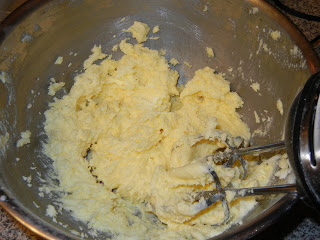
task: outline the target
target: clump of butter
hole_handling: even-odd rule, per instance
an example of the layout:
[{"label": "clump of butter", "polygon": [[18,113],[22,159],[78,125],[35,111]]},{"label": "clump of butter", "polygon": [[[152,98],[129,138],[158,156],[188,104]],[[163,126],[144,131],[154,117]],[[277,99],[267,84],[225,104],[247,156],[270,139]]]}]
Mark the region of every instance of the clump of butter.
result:
[{"label": "clump of butter", "polygon": [[3,147],[5,147],[9,140],[9,135],[10,137],[9,133],[6,132],[4,135],[0,135],[0,149]]},{"label": "clump of butter", "polygon": [[21,147],[25,145],[25,144],[29,144],[30,142],[31,132],[29,130],[25,130],[27,131],[21,132],[20,136],[21,134],[21,139],[19,140],[18,141],[16,145],[17,147]]},{"label": "clump of butter", "polygon": [[8,74],[6,72],[2,71],[0,73],[0,80],[1,80],[3,84],[5,84],[8,78]]},{"label": "clump of butter", "polygon": [[190,63],[186,62],[184,62],[184,65],[188,67],[188,68],[192,68],[192,65]]},{"label": "clump of butter", "polygon": [[126,30],[124,31],[131,32],[133,37],[134,38],[140,43],[144,42],[148,40],[148,38],[147,36],[150,30],[150,27],[146,24],[141,22],[135,21],[133,25],[131,26]]},{"label": "clump of butter", "polygon": [[58,56],[55,62],[56,65],[61,65],[63,61],[63,57],[62,56]]},{"label": "clump of butter", "polygon": [[283,115],[283,104],[281,100],[279,98],[276,103],[277,108],[281,115]]},{"label": "clump of butter", "polygon": [[53,96],[55,95],[57,91],[61,89],[65,84],[65,82],[58,82],[58,84],[54,78],[50,78],[50,84],[48,88],[48,95]]},{"label": "clump of butter", "polygon": [[281,35],[280,31],[276,30],[277,31],[271,31],[270,34],[273,40],[279,40],[281,36]]},{"label": "clump of butter", "polygon": [[253,83],[249,86],[256,92],[258,92],[260,89],[260,84],[256,82],[254,83]]},{"label": "clump of butter", "polygon": [[179,62],[177,59],[173,58],[172,57],[169,61],[169,63],[173,65],[174,66],[175,66],[180,63]]},{"label": "clump of butter", "polygon": [[159,32],[160,28],[158,25],[154,27],[152,32],[155,33]]},{"label": "clump of butter", "polygon": [[212,59],[215,55],[212,48],[208,47],[206,47],[206,52],[208,56],[208,57],[212,57]]}]

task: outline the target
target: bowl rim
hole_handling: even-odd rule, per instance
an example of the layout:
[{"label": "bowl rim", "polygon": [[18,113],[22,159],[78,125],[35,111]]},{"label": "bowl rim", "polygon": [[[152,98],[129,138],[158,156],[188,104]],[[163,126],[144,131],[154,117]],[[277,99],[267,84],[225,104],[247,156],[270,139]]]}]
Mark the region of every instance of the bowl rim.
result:
[{"label": "bowl rim", "polygon": [[[81,239],[74,235],[63,232],[38,217],[18,203],[15,200],[4,186],[0,186],[0,206],[16,220],[33,232],[41,237],[51,240],[58,239]],[[280,218],[282,214],[291,209],[298,200],[297,196],[285,195],[283,197],[257,217],[251,220],[244,225],[239,226],[233,230],[228,231],[210,239],[213,240],[231,240],[251,238],[264,230]],[[281,28],[285,30],[302,52],[305,59],[311,75],[320,71],[320,60],[318,56],[307,39],[297,27],[280,11],[265,0],[242,0],[248,2],[254,6],[259,8],[259,10],[278,23]],[[29,0],[24,3],[7,16],[0,24],[0,45],[15,26],[31,13],[42,6],[56,0]]]}]

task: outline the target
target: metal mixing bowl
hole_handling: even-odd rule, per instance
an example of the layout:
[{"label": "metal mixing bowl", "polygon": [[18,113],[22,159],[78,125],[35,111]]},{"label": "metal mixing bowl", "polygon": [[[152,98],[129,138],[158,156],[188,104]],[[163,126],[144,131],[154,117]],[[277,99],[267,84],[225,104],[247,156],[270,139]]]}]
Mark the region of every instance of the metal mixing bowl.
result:
[{"label": "metal mixing bowl", "polygon": [[[151,26],[160,25],[159,40],[146,42],[146,46],[157,49],[166,49],[166,59],[173,57],[193,64],[192,70],[181,64],[176,67],[181,76],[179,82],[184,83],[191,78],[196,69],[208,66],[226,74],[226,78],[231,82],[233,90],[239,93],[246,105],[239,112],[252,131],[259,129],[268,134],[255,134],[252,141],[257,144],[276,141],[282,138],[286,116],[292,101],[310,75],[320,69],[319,60],[306,40],[284,16],[267,3],[261,0],[204,1],[200,0],[94,0],[33,0],[14,11],[0,26],[0,73],[6,76],[5,84],[0,80],[0,136],[7,132],[11,135],[6,146],[0,146],[0,206],[33,231],[43,237],[50,239],[79,239],[71,230],[88,229],[85,224],[74,220],[67,212],[57,217],[57,223],[45,215],[47,204],[54,204],[55,195],[45,194],[42,198],[38,193],[38,188],[41,184],[40,176],[45,179],[47,171],[53,162],[41,153],[41,144],[46,138],[43,130],[44,112],[53,98],[47,94],[51,76],[66,83],[65,92],[69,91],[73,83],[74,76],[81,71],[83,62],[88,56],[94,44],[100,44],[105,52],[110,53],[113,45],[129,35],[121,30],[127,28],[136,20],[144,22]],[[276,198],[263,200],[243,221],[242,225],[237,225],[214,239],[243,239],[252,236],[270,224],[293,205],[296,199],[289,196],[280,196]],[[16,148],[16,143],[20,138],[20,132],[26,130],[32,131],[31,143],[20,148]],[[253,111],[270,116],[270,121],[256,123]],[[210,58],[206,56],[205,47],[213,47],[216,58]],[[255,81],[261,85],[260,96],[249,86]],[[280,114],[276,107],[276,102],[279,98],[283,102],[284,115]],[[280,30],[281,38],[275,41],[270,35],[270,31]],[[62,65],[54,65],[57,56],[65,57]],[[30,176],[32,181],[28,184],[23,179]],[[303,54],[295,51],[295,44]],[[209,11],[203,11],[206,5]],[[77,53],[76,57],[69,52]],[[114,58],[120,58],[115,53]]]}]

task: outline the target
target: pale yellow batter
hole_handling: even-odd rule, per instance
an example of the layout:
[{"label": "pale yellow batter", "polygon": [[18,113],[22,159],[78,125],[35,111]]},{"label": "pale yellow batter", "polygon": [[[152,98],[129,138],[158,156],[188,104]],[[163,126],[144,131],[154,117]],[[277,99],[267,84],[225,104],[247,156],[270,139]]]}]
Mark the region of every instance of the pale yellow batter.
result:
[{"label": "pale yellow batter", "polygon": [[254,161],[249,162],[249,176],[241,181],[242,167],[227,168],[204,159],[205,156],[213,153],[218,149],[225,148],[227,139],[232,143],[234,138],[238,137],[246,144],[250,137],[249,129],[236,111],[244,104],[238,94],[230,91],[230,85],[228,81],[208,67],[196,71],[194,76],[179,93],[177,86],[178,72],[171,69],[167,61],[158,51],[149,49],[141,44],[132,45],[123,40],[119,46],[124,55],[119,61],[113,60],[110,56],[97,65],[92,62],[106,57],[99,46],[95,46],[90,57],[84,64],[85,72],[77,76],[74,85],[69,93],[61,99],[55,99],[46,113],[45,131],[48,137],[48,143],[44,145],[44,151],[54,162],[54,169],[60,181],[60,190],[69,194],[61,195],[62,207],[71,211],[75,218],[88,223],[89,228],[112,233],[115,239],[204,239],[218,234],[226,229],[233,223],[239,222],[256,203],[254,196],[233,200],[232,196],[228,195],[232,215],[230,224],[218,227],[210,226],[222,222],[224,217],[221,204],[217,203],[209,208],[201,211],[201,201],[193,205],[191,192],[214,189],[215,184],[208,172],[210,168],[215,169],[224,187],[232,181],[234,187],[259,186],[268,184],[282,157],[278,156],[259,165]]}]

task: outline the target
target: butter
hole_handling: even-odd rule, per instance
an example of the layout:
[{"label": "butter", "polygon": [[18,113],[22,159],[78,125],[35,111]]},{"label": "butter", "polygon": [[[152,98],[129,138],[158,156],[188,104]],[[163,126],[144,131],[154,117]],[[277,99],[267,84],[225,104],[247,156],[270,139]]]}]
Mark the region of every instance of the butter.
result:
[{"label": "butter", "polygon": [[281,100],[279,99],[278,98],[276,105],[278,110],[281,115],[283,115],[283,104]]},{"label": "butter", "polygon": [[171,64],[174,66],[175,66],[180,63],[179,62],[177,59],[174,58],[171,58],[169,62]]},{"label": "butter", "polygon": [[215,55],[212,48],[208,47],[206,47],[206,52],[208,56],[208,57],[212,57],[212,59]]},{"label": "butter", "polygon": [[18,141],[16,145],[17,147],[21,147],[25,145],[30,143],[31,132],[28,130],[24,131],[26,132],[21,132],[21,139],[19,140]]},{"label": "butter", "polygon": [[131,32],[132,33],[132,37],[134,38],[140,43],[144,42],[148,40],[148,38],[147,36],[150,30],[150,28],[147,24],[136,21],[135,21],[133,25],[126,30],[127,32]]},{"label": "butter", "polygon": [[158,25],[154,27],[152,32],[155,34],[155,33],[159,32],[160,28]]},{"label": "butter", "polygon": [[[84,63],[84,72],[76,76],[74,84],[68,94],[60,99],[55,99],[45,113],[46,120],[44,128],[49,140],[44,145],[43,152],[54,161],[54,170],[58,177],[60,185],[58,190],[69,194],[60,194],[61,208],[69,210],[74,218],[88,224],[89,229],[87,233],[99,231],[111,232],[119,239],[205,239],[215,236],[240,221],[257,203],[254,197],[246,198],[233,202],[233,196],[229,194],[231,222],[218,228],[213,225],[223,222],[224,213],[221,203],[204,210],[205,200],[194,203],[192,197],[195,192],[215,189],[215,184],[208,170],[213,169],[218,175],[224,187],[231,183],[235,186],[258,186],[269,183],[281,158],[277,157],[261,165],[251,164],[247,179],[241,179],[242,167],[226,168],[212,161],[206,161],[206,156],[227,147],[227,140],[239,144],[239,139],[247,143],[251,136],[248,126],[243,122],[237,111],[244,103],[237,93],[230,91],[230,83],[208,66],[197,70],[185,86],[176,86],[180,74],[171,68],[162,51],[152,50],[140,44],[132,45],[125,38],[118,46],[123,55],[118,61],[103,53],[100,46],[94,46],[91,54]],[[144,23],[135,22],[128,30],[139,43],[146,41],[150,28]],[[58,214],[54,206],[49,205],[45,213],[55,221]],[[178,64],[177,60],[173,58],[168,62],[173,65]],[[45,192],[41,191],[39,196],[43,197]],[[102,63],[95,64],[100,58]],[[184,62],[188,67],[193,65]]]},{"label": "butter", "polygon": [[256,82],[254,83],[253,83],[249,86],[256,92],[260,91],[260,84]]},{"label": "butter", "polygon": [[192,65],[190,63],[186,62],[184,62],[184,65],[188,67],[188,68],[192,68]]},{"label": "butter", "polygon": [[10,135],[8,135],[10,134],[6,132],[4,135],[0,135],[0,149],[5,147],[7,144],[9,140]]},{"label": "butter", "polygon": [[59,82],[57,83],[54,78],[49,79],[51,80],[50,84],[48,88],[48,95],[53,96],[55,95],[57,91],[61,89],[65,84],[65,82]]},{"label": "butter", "polygon": [[276,30],[277,31],[271,31],[270,36],[271,34],[272,39],[276,41],[280,39],[281,35],[280,31]]},{"label": "butter", "polygon": [[55,62],[56,65],[58,65],[62,64],[63,60],[63,57],[62,56],[58,56]]}]

